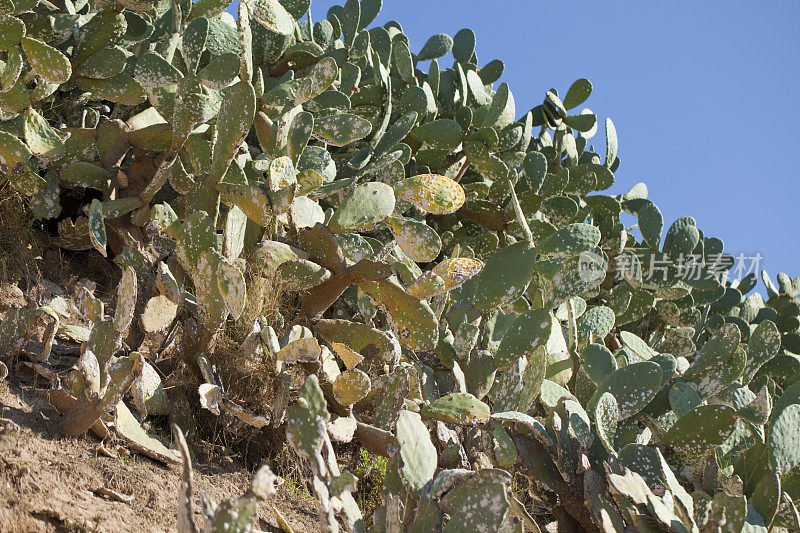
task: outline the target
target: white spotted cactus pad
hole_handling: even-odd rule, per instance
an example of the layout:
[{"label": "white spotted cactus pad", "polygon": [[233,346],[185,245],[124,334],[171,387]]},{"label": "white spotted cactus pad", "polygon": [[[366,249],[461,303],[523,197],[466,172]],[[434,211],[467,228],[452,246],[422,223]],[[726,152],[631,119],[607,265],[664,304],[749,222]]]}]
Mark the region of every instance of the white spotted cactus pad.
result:
[{"label": "white spotted cactus pad", "polygon": [[484,267],[479,274],[472,278],[471,283],[474,283],[474,306],[482,310],[488,310],[514,302],[520,298],[526,290],[531,281],[535,271],[536,255],[535,249],[531,243],[524,241],[501,248],[492,254],[486,261]]},{"label": "white spotted cactus pad", "polygon": [[618,369],[607,375],[599,385],[595,395],[599,398],[604,392],[610,392],[616,399],[619,411],[619,419],[623,420],[637,414],[643,408],[654,398],[661,386],[663,374],[661,367],[653,362],[645,361],[628,365]]},{"label": "white spotted cactus pad", "polygon": [[251,1],[245,2],[253,18],[267,29],[280,35],[288,35],[292,33],[294,26],[294,17],[292,17],[278,0],[249,0]]},{"label": "white spotted cactus pad", "polygon": [[342,114],[336,114],[320,117],[315,120],[313,133],[316,138],[325,143],[335,146],[346,146],[367,136],[372,130],[372,126],[370,122],[358,116],[351,114],[344,113]]},{"label": "white spotted cactus pad", "polygon": [[545,346],[551,336],[552,320],[550,313],[544,309],[532,309],[518,316],[506,331],[501,341],[494,359],[498,368],[505,368],[514,362],[517,357],[524,356],[532,364],[546,367],[547,361],[535,361],[537,348]]},{"label": "white spotted cactus pad", "polygon": [[31,66],[38,75],[43,79],[51,83],[58,84],[66,82],[70,77],[72,72],[72,68],[68,58],[58,50],[41,41],[31,37],[26,36],[21,38],[21,44],[27,58]]}]

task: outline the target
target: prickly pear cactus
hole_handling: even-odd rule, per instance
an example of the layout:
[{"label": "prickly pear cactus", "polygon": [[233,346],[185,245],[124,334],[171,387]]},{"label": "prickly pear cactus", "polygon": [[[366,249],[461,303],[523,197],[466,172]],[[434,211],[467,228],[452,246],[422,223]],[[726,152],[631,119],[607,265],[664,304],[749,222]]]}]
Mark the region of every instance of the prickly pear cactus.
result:
[{"label": "prickly pear cactus", "polygon": [[[478,61],[475,33],[468,29],[413,44],[398,21],[376,26],[381,0],[351,0],[313,17],[308,0],[246,0],[230,16],[224,2],[0,2],[0,182],[26,198],[33,214],[58,232],[52,242],[74,254],[100,256],[120,271],[115,302],[103,301],[84,285],[73,290],[81,324],[64,323],[49,305],[1,308],[0,369],[43,378],[64,417],[59,426],[64,435],[116,433],[135,450],[165,462],[178,462],[178,454],[143,429],[148,415],[171,416],[194,435],[209,412],[221,418],[226,436],[282,435],[307,465],[323,528],[332,531],[535,531],[553,521],[560,529],[701,531],[725,522],[732,530],[800,530],[800,454],[800,279],[760,272],[767,294],[755,293],[756,273],[738,276],[721,240],[702,232],[695,217],[683,216],[668,226],[644,184],[612,193],[623,145],[612,120],[582,107],[594,89],[587,79],[542,92],[543,102],[530,110],[518,109],[499,60]],[[335,451],[349,442],[388,459],[377,508],[363,513],[357,502],[365,481],[342,469]],[[261,472],[246,495],[206,509],[207,531],[246,531],[257,502],[272,491]],[[192,531],[190,464],[178,430],[186,477],[178,527]],[[178,398],[161,378],[176,366],[187,367],[189,397]],[[236,357],[219,348],[232,339]],[[81,356],[66,362],[64,346]],[[524,479],[528,492],[511,488]],[[253,401],[252,390],[270,393]]]}]

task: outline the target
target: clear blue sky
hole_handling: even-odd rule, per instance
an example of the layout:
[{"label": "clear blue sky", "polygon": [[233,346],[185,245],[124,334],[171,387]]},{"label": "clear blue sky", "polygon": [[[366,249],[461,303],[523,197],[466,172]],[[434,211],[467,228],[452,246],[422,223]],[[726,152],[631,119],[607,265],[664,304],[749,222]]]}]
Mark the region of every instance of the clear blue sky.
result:
[{"label": "clear blue sky", "polygon": [[[678,216],[693,215],[706,235],[722,238],[728,253],[762,254],[762,266],[774,277],[780,270],[800,277],[800,204],[800,164],[796,155],[800,147],[800,0],[717,0],[661,2],[634,0],[493,0],[387,0],[375,25],[398,19],[412,42],[412,52],[418,52],[429,36],[442,31],[452,36],[464,26],[476,31],[479,65],[498,57],[507,67],[501,80],[510,83],[520,115],[541,102],[547,89],[554,86],[563,95],[573,80],[584,76],[592,81],[595,91],[586,103],[601,119],[611,117],[618,131],[621,163],[612,192],[621,193],[643,180],[665,216],[665,230]],[[330,6],[344,1],[312,0],[313,20],[324,18]],[[603,152],[603,126],[593,142]]]}]

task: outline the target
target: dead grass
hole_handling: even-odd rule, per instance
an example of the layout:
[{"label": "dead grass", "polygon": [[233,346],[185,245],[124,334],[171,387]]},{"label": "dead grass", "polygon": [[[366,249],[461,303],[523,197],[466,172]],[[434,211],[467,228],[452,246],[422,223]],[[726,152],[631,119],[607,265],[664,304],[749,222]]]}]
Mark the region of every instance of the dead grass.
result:
[{"label": "dead grass", "polygon": [[213,362],[225,390],[231,399],[248,407],[256,412],[263,412],[270,409],[276,391],[273,382],[275,376],[267,359],[255,360],[244,353],[240,344],[228,337],[221,337],[214,351]]},{"label": "dead grass", "polygon": [[[274,363],[265,353],[263,357],[257,358],[242,349],[242,342],[252,329],[254,321],[261,317],[280,334],[283,327],[281,316],[292,316],[297,310],[296,293],[289,284],[254,262],[248,262],[246,274],[247,290],[247,303],[242,316],[235,322],[229,322],[223,334],[218,337],[214,350],[212,361],[228,397],[232,400],[258,414],[265,413],[270,414],[278,388],[278,377],[274,370]],[[238,436],[227,434],[223,431],[215,437],[238,450],[250,450],[262,447],[260,443],[252,442],[252,436],[245,434]]]},{"label": "dead grass", "polygon": [[39,275],[37,257],[41,257],[43,249],[41,241],[35,237],[34,218],[27,200],[6,183],[0,187],[0,245],[0,281],[7,282],[18,282],[24,280],[28,283]]},{"label": "dead grass", "polygon": [[267,321],[279,334],[283,326],[278,317],[293,317],[299,309],[299,299],[296,291],[292,284],[278,276],[275,270],[271,270],[256,261],[247,261],[245,275],[247,287],[247,302],[243,313],[231,332],[235,338],[242,339],[251,330],[254,320],[260,317],[265,317]]}]

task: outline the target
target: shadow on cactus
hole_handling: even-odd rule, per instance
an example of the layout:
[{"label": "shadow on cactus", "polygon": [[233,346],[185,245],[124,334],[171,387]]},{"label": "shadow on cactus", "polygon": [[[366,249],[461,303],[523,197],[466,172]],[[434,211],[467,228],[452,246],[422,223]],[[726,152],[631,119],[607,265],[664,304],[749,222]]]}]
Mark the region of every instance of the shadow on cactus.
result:
[{"label": "shadow on cactus", "polygon": [[[262,443],[261,461],[288,444],[303,460],[326,531],[538,531],[548,525],[562,531],[705,530],[724,523],[729,531],[797,530],[800,498],[800,278],[761,273],[768,295],[755,294],[756,274],[732,279],[733,258],[688,215],[667,226],[643,183],[622,194],[610,193],[621,152],[615,124],[582,107],[593,91],[591,82],[580,78],[562,93],[551,88],[533,110],[518,110],[501,61],[478,61],[475,33],[468,29],[413,44],[397,21],[374,26],[381,0],[349,0],[314,22],[307,0],[247,0],[233,19],[222,2],[122,2],[114,3],[5,2],[0,10],[0,180],[26,199],[34,216],[57,229],[53,241],[61,249],[105,258],[122,271],[115,302],[105,302],[86,285],[73,288],[81,324],[65,324],[48,304],[10,308],[0,324],[0,354],[11,373],[42,377],[63,417],[58,426],[64,435],[118,435],[141,454],[191,470],[186,449],[221,429],[223,442]],[[272,474],[264,469],[244,497],[203,508],[209,531],[246,531],[256,503],[272,494]],[[356,496],[370,470],[336,455],[381,457],[381,483],[360,509]],[[142,424],[152,414],[175,423],[180,453],[146,432]],[[180,530],[194,531],[191,512],[180,503]],[[78,207],[60,200],[81,197]]]}]

